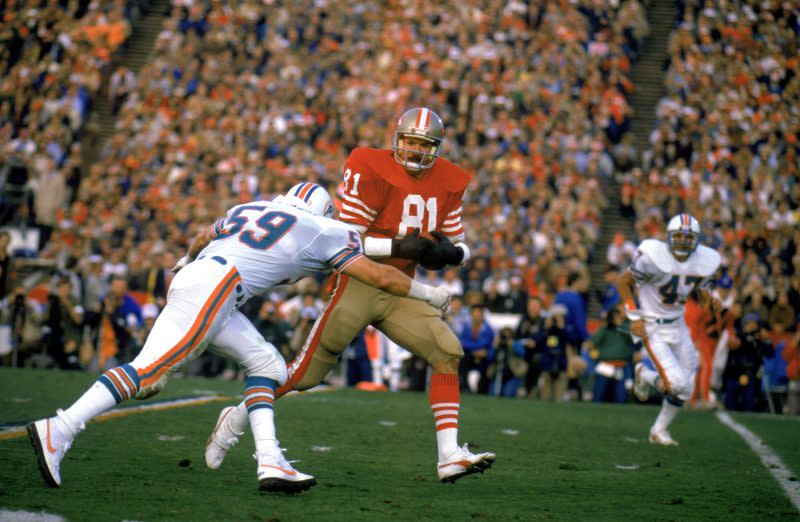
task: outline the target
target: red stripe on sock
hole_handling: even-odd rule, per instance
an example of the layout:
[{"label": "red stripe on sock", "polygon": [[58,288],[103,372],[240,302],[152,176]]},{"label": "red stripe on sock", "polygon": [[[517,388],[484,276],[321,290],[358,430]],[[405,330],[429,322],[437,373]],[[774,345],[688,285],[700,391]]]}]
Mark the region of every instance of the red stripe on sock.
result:
[{"label": "red stripe on sock", "polygon": [[436,426],[436,431],[441,431],[447,429],[457,429],[458,427],[457,423],[447,423]]}]

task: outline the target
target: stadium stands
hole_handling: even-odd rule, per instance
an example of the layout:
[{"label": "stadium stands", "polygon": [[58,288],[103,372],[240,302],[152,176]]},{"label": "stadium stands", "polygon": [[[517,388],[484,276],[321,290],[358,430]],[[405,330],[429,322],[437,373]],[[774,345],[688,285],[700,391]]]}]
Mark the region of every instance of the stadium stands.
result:
[{"label": "stadium stands", "polygon": [[[324,2],[173,1],[148,63],[137,73],[113,62],[114,51],[131,32],[130,18],[143,2],[118,2],[108,9],[90,3],[84,13],[50,8],[34,14],[18,9],[0,32],[8,44],[0,90],[0,131],[5,139],[4,221],[41,227],[39,258],[52,259],[64,276],[76,277],[78,293],[96,271],[125,276],[140,302],[162,301],[170,277],[168,271],[195,231],[236,203],[279,194],[299,179],[318,182],[335,191],[347,153],[356,146],[387,147],[395,117],[409,105],[434,105],[448,127],[444,155],[475,173],[463,207],[474,260],[462,271],[445,276],[463,290],[466,305],[480,301],[496,312],[520,312],[528,296],[539,296],[547,309],[574,273],[588,289],[590,263],[606,261],[592,254],[601,233],[609,179],[622,176],[622,200],[635,216],[639,238],[661,235],[666,217],[684,208],[700,219],[710,245],[722,251],[747,311],[762,305],[751,297],[764,288],[764,319],[792,330],[800,304],[796,222],[800,189],[797,183],[797,15],[782,7],[752,9],[733,3],[678,4],[680,22],[669,42],[670,66],[665,78],[668,94],[657,107],[658,120],[640,164],[631,145],[630,71],[649,32],[643,6],[637,0],[530,3],[511,1],[437,2],[422,9],[412,2],[358,1],[333,10]],[[114,130],[92,165],[81,165],[80,134],[93,98],[107,92],[116,118]],[[27,18],[43,25],[45,31],[22,32]],[[27,107],[17,102],[36,90]],[[771,313],[782,292],[780,312]]]}]

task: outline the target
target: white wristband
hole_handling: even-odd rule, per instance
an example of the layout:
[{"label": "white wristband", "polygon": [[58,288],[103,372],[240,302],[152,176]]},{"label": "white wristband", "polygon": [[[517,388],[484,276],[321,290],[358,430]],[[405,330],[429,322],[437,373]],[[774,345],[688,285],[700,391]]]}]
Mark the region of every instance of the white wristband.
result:
[{"label": "white wristband", "polygon": [[464,265],[468,260],[470,257],[470,250],[468,246],[464,243],[462,242],[458,242],[454,244],[456,245],[455,246],[463,250],[463,257],[460,263],[460,265]]},{"label": "white wristband", "polygon": [[391,256],[392,250],[392,239],[388,238],[379,238],[366,236],[364,242],[364,252],[367,257],[384,257]]},{"label": "white wristband", "polygon": [[431,298],[433,287],[415,280],[412,280],[410,289],[407,296],[419,300],[428,302]]}]

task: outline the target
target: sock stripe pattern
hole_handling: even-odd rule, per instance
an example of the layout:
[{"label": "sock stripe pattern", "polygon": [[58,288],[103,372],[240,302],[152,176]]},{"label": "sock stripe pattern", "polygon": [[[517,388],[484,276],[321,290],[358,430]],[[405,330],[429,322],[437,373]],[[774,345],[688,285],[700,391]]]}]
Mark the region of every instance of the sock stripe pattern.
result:
[{"label": "sock stripe pattern", "polygon": [[97,381],[101,383],[111,392],[117,404],[136,396],[140,388],[140,379],[137,371],[131,365],[128,364],[107,370]]},{"label": "sock stripe pattern", "polygon": [[433,374],[431,377],[429,398],[432,411],[434,415],[436,428],[436,432],[448,429],[458,429],[458,418],[460,403],[458,375],[454,374]]},{"label": "sock stripe pattern", "polygon": [[277,381],[264,377],[251,376],[246,379],[244,390],[244,399],[248,412],[261,408],[266,408],[273,409],[274,395],[274,391],[277,386]]}]

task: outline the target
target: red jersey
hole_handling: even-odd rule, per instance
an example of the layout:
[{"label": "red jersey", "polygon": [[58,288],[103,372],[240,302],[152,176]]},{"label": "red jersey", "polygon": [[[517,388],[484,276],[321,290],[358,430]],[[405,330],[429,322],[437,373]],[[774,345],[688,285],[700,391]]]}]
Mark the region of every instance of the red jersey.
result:
[{"label": "red jersey", "polygon": [[[411,176],[394,158],[394,152],[388,149],[356,148],[351,153],[344,166],[344,191],[339,219],[356,226],[363,234],[373,237],[399,239],[405,237],[409,230],[418,228],[422,231],[431,232],[435,230],[447,235],[453,242],[464,239],[464,231],[461,220],[463,195],[471,176],[463,169],[440,157],[418,180]],[[399,268],[412,277],[417,262],[411,260],[395,258],[386,258],[381,261]]]}]

